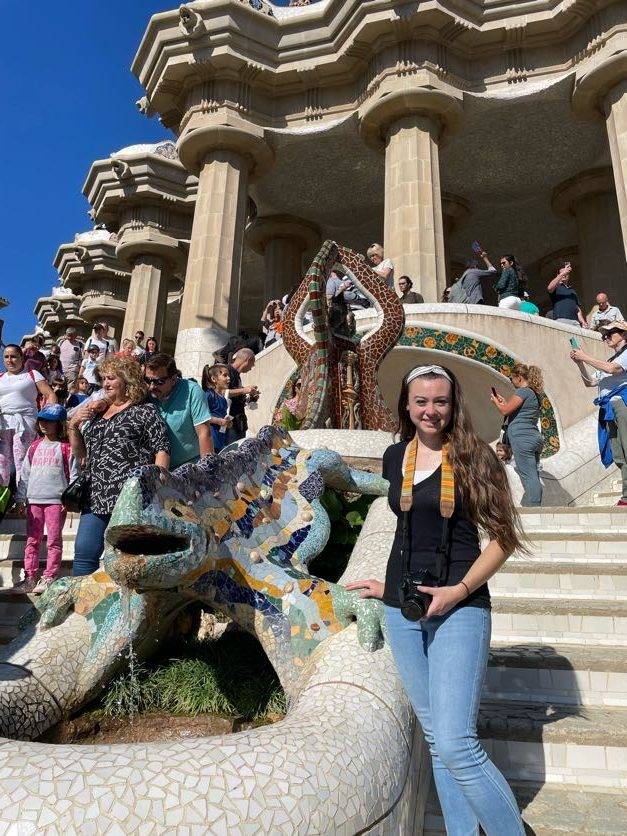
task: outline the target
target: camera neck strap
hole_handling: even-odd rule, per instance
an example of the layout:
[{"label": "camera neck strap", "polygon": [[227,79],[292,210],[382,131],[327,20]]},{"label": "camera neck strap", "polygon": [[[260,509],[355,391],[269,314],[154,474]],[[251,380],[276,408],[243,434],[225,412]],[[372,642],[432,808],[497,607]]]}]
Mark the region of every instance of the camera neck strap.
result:
[{"label": "camera neck strap", "polygon": [[[453,469],[449,459],[449,446],[446,442],[442,447],[442,456],[440,490],[440,513],[443,519],[442,535],[440,544],[437,551],[436,573],[441,584],[445,579],[448,550],[449,530],[449,521],[455,511],[455,482]],[[413,490],[419,441],[417,433],[407,446],[403,463],[403,476],[400,501],[400,507],[403,514],[403,542],[402,547],[405,557],[405,571],[410,572],[411,551],[409,547],[409,527],[410,513],[413,501]]]}]

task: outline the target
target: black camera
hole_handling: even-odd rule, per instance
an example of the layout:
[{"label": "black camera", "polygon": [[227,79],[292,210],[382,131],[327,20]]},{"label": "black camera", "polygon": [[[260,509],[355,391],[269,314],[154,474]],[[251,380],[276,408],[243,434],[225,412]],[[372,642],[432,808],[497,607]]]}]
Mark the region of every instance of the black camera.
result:
[{"label": "black camera", "polygon": [[424,570],[405,574],[402,579],[399,588],[399,596],[401,612],[405,618],[411,621],[417,621],[423,618],[427,611],[432,600],[432,596],[419,590],[418,586],[438,586],[437,578],[428,570]]}]

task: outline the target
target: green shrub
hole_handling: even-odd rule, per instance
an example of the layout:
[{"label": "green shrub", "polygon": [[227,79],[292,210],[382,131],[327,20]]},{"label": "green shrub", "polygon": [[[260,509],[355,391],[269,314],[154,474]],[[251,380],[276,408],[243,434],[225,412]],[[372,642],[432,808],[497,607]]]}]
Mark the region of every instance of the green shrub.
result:
[{"label": "green shrub", "polygon": [[326,488],[321,497],[321,503],[327,512],[331,523],[331,530],[329,539],[323,551],[312,562],[309,567],[311,574],[335,583],[343,573],[345,569],[370,507],[376,497],[363,495],[354,498],[338,492],[331,488]]},{"label": "green shrub", "polygon": [[112,682],[103,697],[103,711],[109,716],[131,716],[136,713],[150,711],[192,716],[210,714],[239,718],[244,721],[260,720],[269,714],[285,713],[286,708],[285,697],[275,673],[256,639],[246,634],[234,631],[226,634],[216,642],[204,644],[190,642],[176,658],[170,657],[151,667],[135,666],[134,677],[128,672]]}]

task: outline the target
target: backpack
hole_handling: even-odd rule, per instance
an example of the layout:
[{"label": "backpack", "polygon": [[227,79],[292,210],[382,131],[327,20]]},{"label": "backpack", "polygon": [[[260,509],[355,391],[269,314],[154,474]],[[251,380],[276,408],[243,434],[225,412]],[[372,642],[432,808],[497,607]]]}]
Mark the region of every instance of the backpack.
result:
[{"label": "backpack", "polygon": [[469,298],[463,285],[464,278],[466,274],[465,272],[458,281],[453,284],[451,288],[448,301],[458,303],[469,303]]},{"label": "backpack", "polygon": [[[64,471],[67,483],[70,484],[70,459],[72,454],[71,449],[71,444],[67,441],[61,441],[61,446]],[[39,445],[44,439],[40,437],[33,441],[28,450],[27,455],[29,463],[32,465],[34,455]]]}]

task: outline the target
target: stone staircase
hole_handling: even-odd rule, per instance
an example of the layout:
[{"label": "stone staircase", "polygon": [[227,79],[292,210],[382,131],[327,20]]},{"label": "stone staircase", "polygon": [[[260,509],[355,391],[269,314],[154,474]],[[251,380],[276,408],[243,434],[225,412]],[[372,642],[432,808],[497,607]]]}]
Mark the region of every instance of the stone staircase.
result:
[{"label": "stone staircase", "polygon": [[[19,619],[30,607],[36,596],[10,595],[7,590],[23,577],[23,558],[26,541],[26,528],[24,518],[7,515],[0,525],[0,644],[7,643],[17,635]],[[79,514],[68,514],[63,536],[63,556],[61,570],[61,575],[71,574],[75,538],[79,518]],[[40,551],[40,571],[45,567],[46,539],[45,537]]]},{"label": "stone staircase", "polygon": [[[529,832],[544,836],[563,834],[627,834],[627,509],[596,507],[523,509],[523,522],[531,544],[531,556],[514,555],[490,583],[493,599],[493,643],[479,723],[486,750],[508,778],[519,801]],[[433,787],[425,816],[425,834],[433,836],[445,833]]]},{"label": "stone staircase", "polygon": [[[588,507],[525,509],[522,518],[532,546],[530,556],[514,555],[491,583],[493,599],[493,645],[480,718],[481,735],[487,750],[512,783],[530,833],[545,836],[561,834],[627,834],[627,508]],[[0,529],[0,643],[10,640],[17,632],[18,618],[31,606],[27,596],[10,596],[1,591],[20,578],[25,540],[23,519],[5,519]],[[429,836],[445,833],[437,800],[432,787],[422,831]],[[63,573],[70,573],[77,521],[74,517],[65,527]]]},{"label": "stone staircase", "polygon": [[622,493],[622,484],[621,479],[616,479],[607,487],[601,491],[597,491],[592,494],[592,504],[598,506],[615,506],[617,502],[620,498]]}]

